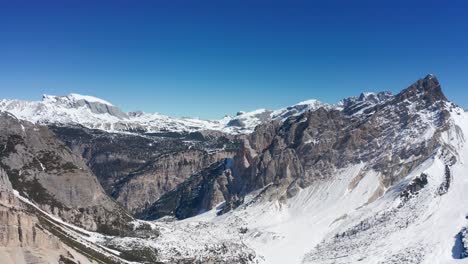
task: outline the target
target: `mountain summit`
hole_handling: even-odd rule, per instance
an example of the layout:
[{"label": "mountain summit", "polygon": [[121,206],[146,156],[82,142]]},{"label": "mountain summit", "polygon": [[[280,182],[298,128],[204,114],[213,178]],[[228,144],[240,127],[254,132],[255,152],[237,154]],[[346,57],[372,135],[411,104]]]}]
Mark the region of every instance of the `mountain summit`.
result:
[{"label": "mountain summit", "polygon": [[120,110],[120,109],[114,106],[110,103],[104,100],[91,96],[86,96],[72,93],[72,94],[65,96],[57,96],[43,95],[43,104],[52,107],[56,106],[57,108],[62,107],[70,109],[76,109],[85,108],[95,114],[107,114],[114,117],[122,119],[128,119],[128,115]]},{"label": "mountain summit", "polygon": [[427,104],[431,104],[437,101],[448,101],[446,97],[443,93],[441,87],[437,78],[433,74],[429,74],[424,78],[419,80],[413,84],[409,87],[405,89],[397,95],[398,100],[402,101],[406,99],[410,101],[419,101],[424,100]]}]

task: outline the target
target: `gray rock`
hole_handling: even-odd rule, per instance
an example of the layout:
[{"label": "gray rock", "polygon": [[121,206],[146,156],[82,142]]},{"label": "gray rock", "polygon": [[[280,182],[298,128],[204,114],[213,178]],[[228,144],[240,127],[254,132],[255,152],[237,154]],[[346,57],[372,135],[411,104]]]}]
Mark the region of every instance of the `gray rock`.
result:
[{"label": "gray rock", "polygon": [[54,134],[46,127],[19,120],[3,111],[0,115],[0,145],[3,149],[0,153],[0,167],[6,172],[13,188],[23,196],[40,206],[43,210],[56,215],[65,220],[89,230],[118,233],[126,229],[127,222],[133,219],[122,208],[108,197],[104,192],[96,178],[86,165],[82,158],[74,154],[69,148],[56,138]]},{"label": "gray rock", "polygon": [[[363,96],[347,104],[343,111],[323,108],[306,112],[298,116],[293,116],[282,122],[272,122],[258,126],[253,134],[238,139],[243,141],[232,162],[227,183],[220,190],[227,207],[221,211],[227,211],[239,204],[247,193],[270,186],[267,191],[266,199],[284,199],[295,195],[299,189],[307,187],[320,180],[332,177],[337,170],[348,166],[363,163],[368,165],[363,170],[374,170],[381,173],[381,183],[387,187],[391,186],[432,155],[442,146],[438,136],[449,127],[447,107],[448,103],[436,78],[430,75],[412,85],[395,96],[385,93]],[[174,214],[179,218],[190,217],[197,213],[213,208],[214,201],[219,201],[220,195],[208,195],[193,190],[200,188],[207,190],[213,187],[216,179],[223,178],[223,173],[209,173],[214,170],[210,169],[194,176],[166,195],[145,211],[144,217],[151,219],[166,215]],[[418,140],[429,127],[435,127],[436,131],[432,137],[425,140]],[[375,198],[382,194],[382,189],[375,192]],[[357,103],[366,103],[365,107],[355,107]],[[188,201],[181,198],[185,196],[191,197]],[[179,214],[177,208],[185,208]],[[198,209],[194,211],[187,209],[192,207]],[[400,160],[410,160],[404,164]],[[423,111],[427,117],[422,117]]]},{"label": "gray rock", "polygon": [[118,133],[114,134],[98,130],[93,130],[78,126],[51,126],[50,127],[58,137],[76,153],[84,158],[89,166],[96,175],[106,192],[132,213],[138,213],[150,206],[164,194],[170,191],[193,174],[199,172],[213,163],[234,155],[236,146],[231,136],[226,135],[218,131],[205,131],[186,133],[122,134]]}]

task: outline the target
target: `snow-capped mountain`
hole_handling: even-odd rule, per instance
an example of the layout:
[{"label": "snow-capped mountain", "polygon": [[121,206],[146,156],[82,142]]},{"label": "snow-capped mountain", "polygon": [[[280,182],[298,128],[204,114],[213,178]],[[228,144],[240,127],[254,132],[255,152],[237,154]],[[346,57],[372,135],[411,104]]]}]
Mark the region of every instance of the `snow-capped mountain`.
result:
[{"label": "snow-capped mountain", "polygon": [[[0,218],[5,235],[0,236],[0,258],[14,264],[29,258],[32,262],[95,263],[325,263],[367,263],[371,264],[410,263],[466,263],[468,253],[468,113],[448,100],[435,76],[429,74],[395,95],[386,92],[365,94],[345,99],[335,106],[311,100],[275,111],[259,110],[212,122],[217,133],[201,133],[208,125],[186,130],[188,119],[161,119],[158,114],[124,113],[109,103],[96,98],[73,95],[62,97],[46,97],[42,102],[2,101],[2,108],[10,113],[0,113]],[[148,133],[111,133],[107,131],[125,131],[84,122],[83,111],[94,123],[154,125],[151,129],[137,128],[143,132],[156,130],[159,123],[181,122],[182,131],[197,131],[186,135],[164,135]],[[244,136],[232,134],[253,130]],[[235,126],[249,129],[232,130]],[[117,120],[110,122],[101,117]]]},{"label": "snow-capped mountain", "polygon": [[125,113],[112,104],[102,99],[91,96],[72,94],[61,96],[43,95],[42,101],[9,100],[5,99],[0,100],[0,111],[7,111],[21,119],[40,124],[80,125],[93,129],[99,129],[112,132],[139,132],[143,133],[166,132],[189,132],[211,130],[232,134],[247,134],[253,132],[256,126],[275,120],[283,121],[289,117],[299,115],[307,111],[314,110],[319,108],[344,110],[348,113],[356,113],[388,99],[392,97],[391,93],[387,92],[379,93],[364,93],[357,97],[346,98],[335,105],[326,104],[314,99],[304,101],[291,106],[275,110],[260,109],[249,112],[238,112],[236,116],[229,116],[216,120],[207,120],[195,118],[176,118],[157,113],[147,113],[140,111]]},{"label": "snow-capped mountain", "polygon": [[157,132],[189,132],[205,130],[215,130],[233,134],[244,133],[251,133],[257,125],[277,119],[283,119],[293,115],[298,115],[305,111],[322,107],[329,109],[335,107],[315,100],[305,101],[292,106],[273,111],[271,110],[261,109],[250,112],[239,112],[235,117],[227,116],[219,120],[206,120],[194,118],[175,118],[157,113],[145,113],[140,111],[125,113],[117,107],[106,101],[95,97],[76,94],[72,94],[65,96],[58,96],[44,95],[42,101],[0,100],[0,110],[9,112],[21,119],[40,124],[78,124],[89,128],[115,132],[142,132],[146,133]]}]

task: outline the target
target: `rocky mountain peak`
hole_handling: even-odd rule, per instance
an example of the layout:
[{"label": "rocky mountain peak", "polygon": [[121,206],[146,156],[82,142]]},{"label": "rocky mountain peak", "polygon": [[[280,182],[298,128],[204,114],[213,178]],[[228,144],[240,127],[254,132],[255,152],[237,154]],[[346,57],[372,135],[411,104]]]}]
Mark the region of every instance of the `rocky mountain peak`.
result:
[{"label": "rocky mountain peak", "polygon": [[92,113],[99,114],[108,114],[115,117],[122,119],[128,119],[128,115],[110,103],[102,99],[96,97],[71,93],[71,94],[64,96],[43,95],[43,99],[42,102],[47,105],[57,105],[63,107],[69,108],[73,108],[77,109],[83,107],[89,108]]},{"label": "rocky mountain peak", "polygon": [[430,105],[438,101],[447,101],[446,97],[442,91],[440,84],[436,76],[432,74],[428,74],[425,78],[419,80],[414,83],[407,88],[401,91],[396,97],[398,101],[408,100],[412,102],[419,101],[423,101]]},{"label": "rocky mountain peak", "polygon": [[342,100],[339,104],[343,111],[347,115],[366,114],[370,113],[381,105],[393,104],[397,104],[404,102],[413,104],[414,103],[417,109],[427,108],[428,107],[439,101],[448,101],[442,91],[438,80],[435,75],[429,74],[424,78],[420,79],[396,95],[392,95],[392,93],[387,91],[376,93],[362,93],[357,97],[349,97]]}]

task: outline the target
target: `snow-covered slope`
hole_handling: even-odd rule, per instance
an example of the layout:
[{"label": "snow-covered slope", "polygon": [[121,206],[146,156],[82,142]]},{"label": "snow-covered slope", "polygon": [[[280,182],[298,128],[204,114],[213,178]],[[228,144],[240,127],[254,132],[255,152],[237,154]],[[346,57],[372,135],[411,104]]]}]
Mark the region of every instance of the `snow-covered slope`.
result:
[{"label": "snow-covered slope", "polygon": [[114,132],[190,132],[204,130],[216,130],[232,134],[245,133],[251,133],[257,125],[276,119],[282,119],[321,107],[330,108],[335,107],[315,100],[305,101],[292,106],[273,111],[261,109],[250,112],[239,112],[235,117],[227,116],[218,120],[206,120],[195,118],[175,118],[157,113],[131,112],[127,113],[123,112],[117,107],[106,101],[95,97],[76,94],[71,94],[66,96],[59,96],[43,95],[43,101],[0,100],[0,110],[9,112],[22,119],[36,123],[47,124],[79,124],[89,128],[98,129]]},{"label": "snow-covered slope", "polygon": [[106,105],[113,106],[110,102],[104,100],[93,96],[82,95],[74,93],[72,93],[67,96],[59,96],[47,95],[43,95],[43,100],[44,102],[55,103],[60,103],[64,104],[68,103],[72,105],[75,104],[80,101],[85,101],[89,103],[97,103]]}]

